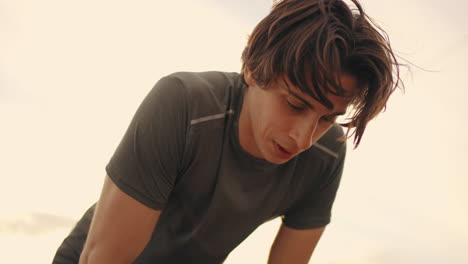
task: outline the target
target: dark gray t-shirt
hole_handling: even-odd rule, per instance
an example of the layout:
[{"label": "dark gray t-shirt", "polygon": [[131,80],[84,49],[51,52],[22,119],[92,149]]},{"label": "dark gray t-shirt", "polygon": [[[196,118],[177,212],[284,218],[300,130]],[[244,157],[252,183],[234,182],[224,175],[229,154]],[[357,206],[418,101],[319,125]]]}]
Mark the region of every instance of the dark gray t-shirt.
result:
[{"label": "dark gray t-shirt", "polygon": [[[147,96],[137,111],[125,135],[106,168],[108,175],[121,190],[147,206],[162,211],[149,243],[134,263],[221,263],[231,251],[260,225],[270,219],[280,215],[285,226],[297,229],[315,228],[327,225],[330,220],[331,209],[342,173],[346,146],[339,138],[343,135],[342,129],[336,124],[313,146],[285,164],[277,165],[254,157],[245,152],[240,145],[238,135],[238,120],[245,86],[238,73],[209,72],[197,73],[180,72],[162,78]],[[91,207],[59,249],[54,263],[68,263],[65,258],[74,258],[80,254],[94,209]]]}]

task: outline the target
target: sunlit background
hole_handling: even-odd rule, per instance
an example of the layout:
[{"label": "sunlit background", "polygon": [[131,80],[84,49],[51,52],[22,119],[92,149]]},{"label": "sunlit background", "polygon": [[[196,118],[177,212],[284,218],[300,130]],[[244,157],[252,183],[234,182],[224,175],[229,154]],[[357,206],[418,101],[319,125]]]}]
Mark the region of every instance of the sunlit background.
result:
[{"label": "sunlit background", "polygon": [[[79,217],[98,197],[105,173],[104,167],[115,149],[141,100],[159,78],[175,71],[203,71],[207,70],[240,71],[240,54],[252,29],[269,11],[272,0],[236,0],[122,1],[0,0],[0,235],[0,263],[50,263],[57,248]],[[332,222],[328,227],[313,256],[311,263],[385,263],[468,263],[468,173],[464,170],[467,163],[467,101],[468,22],[466,18],[467,2],[452,0],[362,0],[365,10],[387,31],[397,53],[412,63],[412,75],[404,71],[406,93],[397,92],[388,104],[387,111],[370,124],[360,147],[349,151],[344,176],[334,208]],[[266,263],[269,248],[281,221],[276,220],[263,225],[232,253],[225,263]]]}]

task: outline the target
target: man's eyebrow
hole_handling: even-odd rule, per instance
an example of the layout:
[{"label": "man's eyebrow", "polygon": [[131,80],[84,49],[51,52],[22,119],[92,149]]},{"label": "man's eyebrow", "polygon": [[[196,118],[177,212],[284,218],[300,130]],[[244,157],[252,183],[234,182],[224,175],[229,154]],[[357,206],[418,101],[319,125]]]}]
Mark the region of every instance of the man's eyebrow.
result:
[{"label": "man's eyebrow", "polygon": [[[294,96],[294,97],[302,102],[308,107],[312,109],[314,109],[316,108],[312,105],[306,100],[296,93],[286,84],[287,88],[289,93]],[[345,112],[335,112],[328,115],[326,116],[337,116],[344,115],[347,113]]]}]

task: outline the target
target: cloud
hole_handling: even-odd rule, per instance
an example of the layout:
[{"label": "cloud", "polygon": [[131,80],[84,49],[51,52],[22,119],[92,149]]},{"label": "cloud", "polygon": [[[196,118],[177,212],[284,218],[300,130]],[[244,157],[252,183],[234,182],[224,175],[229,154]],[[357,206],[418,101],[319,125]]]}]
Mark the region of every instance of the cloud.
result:
[{"label": "cloud", "polygon": [[69,218],[47,213],[40,213],[34,212],[24,216],[20,216],[0,219],[0,234],[19,234],[34,235],[38,235],[59,229],[64,228],[69,228],[75,224],[76,220]]}]

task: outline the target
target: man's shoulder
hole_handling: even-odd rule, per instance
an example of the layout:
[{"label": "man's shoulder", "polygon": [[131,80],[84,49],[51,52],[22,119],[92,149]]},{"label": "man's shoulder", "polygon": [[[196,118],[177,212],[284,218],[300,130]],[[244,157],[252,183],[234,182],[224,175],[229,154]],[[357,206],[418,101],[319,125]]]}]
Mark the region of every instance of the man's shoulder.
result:
[{"label": "man's shoulder", "polygon": [[342,127],[335,123],[311,148],[303,154],[312,155],[319,155],[327,158],[331,158],[334,160],[342,158],[345,154],[346,150],[346,141],[345,134]]},{"label": "man's shoulder", "polygon": [[343,127],[336,123],[334,123],[334,125],[319,139],[317,143],[319,143],[328,147],[332,149],[338,149],[342,147],[345,143],[344,138],[345,134],[343,128]]},{"label": "man's shoulder", "polygon": [[163,78],[169,79],[173,84],[183,89],[185,94],[188,98],[193,119],[224,113],[229,109],[233,98],[241,93],[238,93],[241,83],[239,73],[233,72],[207,71],[208,72],[175,72]]},{"label": "man's shoulder", "polygon": [[164,78],[170,78],[178,81],[181,85],[190,90],[199,91],[197,90],[205,91],[210,88],[213,89],[219,89],[231,85],[235,85],[240,73],[232,72],[211,71],[201,72],[194,72],[182,71],[180,72],[176,72],[168,75]]}]

